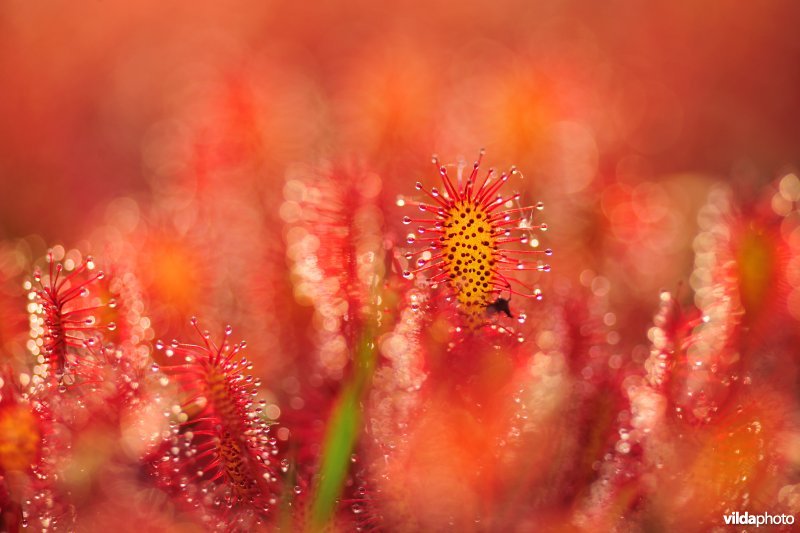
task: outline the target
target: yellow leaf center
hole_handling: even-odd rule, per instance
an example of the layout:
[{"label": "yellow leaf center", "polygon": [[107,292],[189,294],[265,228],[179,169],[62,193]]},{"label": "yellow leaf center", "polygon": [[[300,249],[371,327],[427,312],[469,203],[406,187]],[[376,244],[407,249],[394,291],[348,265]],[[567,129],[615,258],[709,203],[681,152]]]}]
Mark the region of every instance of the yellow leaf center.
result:
[{"label": "yellow leaf center", "polygon": [[482,205],[467,201],[462,201],[455,204],[447,213],[444,223],[444,263],[449,283],[455,292],[462,311],[471,327],[481,323],[487,307],[492,303],[492,296],[494,275],[493,270],[496,254],[495,238],[489,216]]}]

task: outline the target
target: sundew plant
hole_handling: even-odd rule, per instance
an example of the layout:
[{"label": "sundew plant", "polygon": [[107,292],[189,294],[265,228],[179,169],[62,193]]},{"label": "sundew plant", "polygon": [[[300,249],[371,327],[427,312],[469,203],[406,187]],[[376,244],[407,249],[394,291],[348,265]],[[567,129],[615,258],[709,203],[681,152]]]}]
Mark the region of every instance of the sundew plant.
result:
[{"label": "sundew plant", "polygon": [[798,6],[790,2],[733,6],[719,2],[515,2],[294,5],[237,0],[223,5],[103,2],[84,9],[65,3],[6,2],[0,6],[0,353],[0,532],[242,532],[749,531],[760,527],[792,532],[800,515],[800,139]]}]

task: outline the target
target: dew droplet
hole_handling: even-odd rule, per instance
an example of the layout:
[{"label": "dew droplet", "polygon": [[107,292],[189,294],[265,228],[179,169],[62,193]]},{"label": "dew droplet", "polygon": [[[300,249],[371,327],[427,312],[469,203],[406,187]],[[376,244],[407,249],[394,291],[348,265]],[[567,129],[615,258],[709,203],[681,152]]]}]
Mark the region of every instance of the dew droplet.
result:
[{"label": "dew droplet", "polygon": [[408,216],[404,216],[402,220],[403,224],[407,225],[411,223],[412,221],[412,219]]}]

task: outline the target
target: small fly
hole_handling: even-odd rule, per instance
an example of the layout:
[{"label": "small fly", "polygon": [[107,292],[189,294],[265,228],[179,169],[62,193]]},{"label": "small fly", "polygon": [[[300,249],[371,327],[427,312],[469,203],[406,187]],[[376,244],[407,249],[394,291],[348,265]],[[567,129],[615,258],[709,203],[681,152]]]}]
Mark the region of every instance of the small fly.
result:
[{"label": "small fly", "polygon": [[506,299],[499,296],[495,301],[487,306],[487,313],[490,315],[498,314],[499,313],[503,313],[509,317],[513,319],[513,315],[511,312],[509,304],[511,299]]}]

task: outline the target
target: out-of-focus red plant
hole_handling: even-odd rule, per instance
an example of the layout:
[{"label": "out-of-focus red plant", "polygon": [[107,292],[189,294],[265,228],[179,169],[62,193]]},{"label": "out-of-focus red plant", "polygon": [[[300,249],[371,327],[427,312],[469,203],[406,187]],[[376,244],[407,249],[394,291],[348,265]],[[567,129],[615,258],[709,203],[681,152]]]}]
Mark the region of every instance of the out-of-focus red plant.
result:
[{"label": "out-of-focus red plant", "polygon": [[264,524],[278,502],[280,490],[276,485],[278,468],[276,438],[272,436],[262,407],[256,407],[258,381],[246,373],[252,366],[241,353],[246,343],[229,344],[232,327],[227,325],[221,344],[215,344],[208,331],[200,331],[197,320],[193,318],[192,324],[201,340],[201,345],[173,342],[166,346],[159,340],[156,347],[164,352],[167,362],[162,368],[179,389],[183,399],[171,409],[175,419],[171,438],[165,441],[162,453],[152,460],[152,466],[157,482],[171,492],[175,492],[188,508],[197,510],[202,521],[212,528],[252,529]]}]

